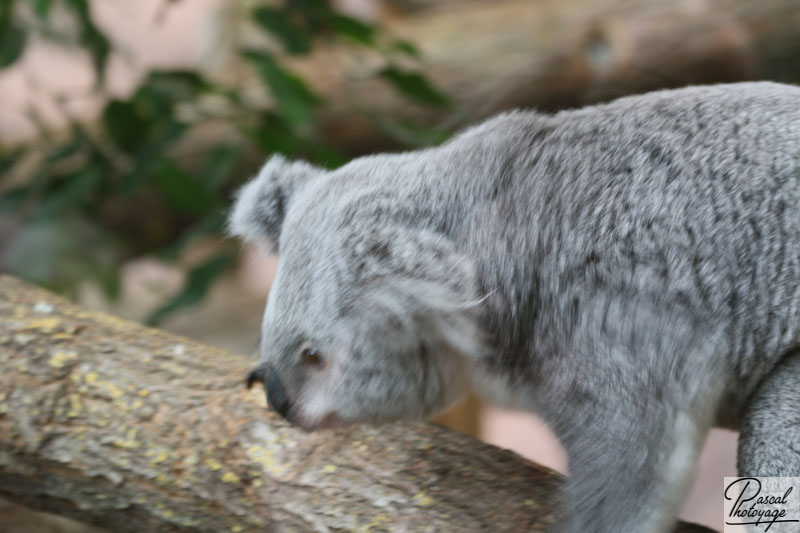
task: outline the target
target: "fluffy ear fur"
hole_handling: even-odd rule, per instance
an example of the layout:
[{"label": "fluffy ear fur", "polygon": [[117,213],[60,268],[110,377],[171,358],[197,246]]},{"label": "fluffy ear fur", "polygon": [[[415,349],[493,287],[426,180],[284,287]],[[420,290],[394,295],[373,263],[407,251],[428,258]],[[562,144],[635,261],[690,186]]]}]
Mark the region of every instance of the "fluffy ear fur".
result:
[{"label": "fluffy ear fur", "polygon": [[407,228],[383,228],[370,233],[363,238],[351,243],[356,261],[353,272],[357,277],[356,284],[360,289],[360,300],[365,323],[372,323],[371,330],[378,326],[399,327],[432,347],[449,349],[471,358],[479,358],[484,352],[482,336],[477,323],[479,308],[482,300],[478,297],[474,270],[471,261],[459,252],[447,238],[431,231]]},{"label": "fluffy ear fur", "polygon": [[229,234],[243,238],[245,241],[263,244],[274,253],[278,253],[278,241],[284,219],[293,195],[312,179],[322,174],[324,170],[302,161],[290,161],[279,155],[274,155],[266,163],[255,177],[241,188],[236,195],[236,200],[229,217]]}]

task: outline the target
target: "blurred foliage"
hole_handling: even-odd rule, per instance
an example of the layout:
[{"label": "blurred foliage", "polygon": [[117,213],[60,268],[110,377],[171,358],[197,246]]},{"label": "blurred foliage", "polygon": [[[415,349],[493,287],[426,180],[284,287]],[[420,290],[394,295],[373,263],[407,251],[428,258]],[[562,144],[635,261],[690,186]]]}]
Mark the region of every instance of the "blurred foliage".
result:
[{"label": "blurred foliage", "polygon": [[[179,70],[152,71],[128,99],[107,99],[99,123],[91,126],[73,120],[66,135],[53,135],[38,121],[41,137],[27,146],[0,152],[0,266],[24,278],[61,291],[69,291],[85,278],[96,280],[110,297],[119,292],[120,265],[128,258],[149,254],[173,261],[198,237],[221,235],[232,190],[246,177],[248,147],[267,154],[278,152],[333,167],[347,159],[315,135],[315,119],[325,100],[283,65],[282,57],[309,54],[320,42],[343,40],[355,49],[368,48],[386,60],[378,76],[411,101],[432,106],[448,105],[448,100],[420,74],[400,65],[412,64],[419,54],[412,44],[396,39],[379,28],[334,11],[326,0],[287,0],[281,5],[258,3],[247,12],[254,26],[282,45],[283,53],[251,48],[236,51],[244,62],[251,65],[275,104],[268,109],[255,109],[236,90],[218,85],[202,73]],[[105,71],[114,44],[92,18],[90,0],[1,0],[0,5],[0,68],[9,68],[22,58],[31,35],[71,42],[90,57],[96,74],[98,98],[105,98]],[[184,287],[150,317],[154,323],[176,310],[200,302],[215,279],[231,265],[236,253],[231,243],[221,239],[213,254],[188,273]],[[209,121],[226,122],[240,134],[238,138],[215,146],[202,156],[185,157],[176,153],[194,127]],[[425,144],[442,140],[442,134],[410,122],[398,122],[371,110],[362,110],[384,131],[406,144]],[[35,162],[25,173],[25,178],[10,186],[2,181],[20,161],[30,160],[33,153]],[[59,34],[52,23],[55,9],[72,19],[72,35]],[[200,104],[213,98],[224,103],[224,112],[214,114]],[[165,0],[165,9],[179,0]]]}]

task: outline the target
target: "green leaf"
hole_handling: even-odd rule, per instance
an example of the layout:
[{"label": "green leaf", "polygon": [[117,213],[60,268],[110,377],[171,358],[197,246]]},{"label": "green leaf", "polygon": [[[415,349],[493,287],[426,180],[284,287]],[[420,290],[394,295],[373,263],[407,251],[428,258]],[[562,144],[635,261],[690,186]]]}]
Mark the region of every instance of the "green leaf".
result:
[{"label": "green leaf", "polygon": [[437,106],[446,106],[449,102],[448,98],[436,89],[421,75],[417,73],[404,71],[394,66],[389,66],[380,71],[380,76],[387,80],[398,92],[409,98],[426,105]]},{"label": "green leaf", "polygon": [[298,137],[294,134],[286,120],[272,112],[267,111],[262,114],[256,127],[245,129],[245,133],[257,144],[264,153],[274,153],[293,154],[297,152],[299,143]]},{"label": "green leaf", "polygon": [[170,314],[180,309],[194,305],[202,300],[208,292],[214,281],[221,276],[234,260],[235,254],[229,250],[225,250],[190,271],[182,289],[172,298],[148,317],[147,322],[151,326],[157,324]]},{"label": "green leaf", "polygon": [[313,143],[306,147],[304,151],[307,155],[309,160],[313,161],[316,164],[328,169],[335,169],[349,161],[349,158],[337,150],[331,147],[317,143]]},{"label": "green leaf", "polygon": [[310,124],[313,120],[314,108],[322,102],[306,85],[303,81],[285,70],[269,55],[254,51],[245,51],[244,56],[254,64],[260,76],[270,89],[272,95],[276,101],[276,111],[291,124]]},{"label": "green leaf", "polygon": [[205,160],[199,171],[199,175],[200,181],[204,184],[207,191],[214,192],[219,190],[232,174],[237,164],[242,153],[242,147],[234,145],[221,145],[211,150]]},{"label": "green leaf", "polygon": [[23,29],[12,23],[10,23],[4,28],[0,27],[0,69],[7,67],[15,63],[21,56],[25,48],[27,37]]},{"label": "green leaf", "polygon": [[20,160],[27,152],[26,147],[19,147],[7,153],[0,153],[0,184],[6,176],[17,164]]},{"label": "green leaf", "polygon": [[119,297],[121,289],[121,270],[116,262],[112,265],[109,265],[105,262],[95,262],[88,265],[89,274],[94,281],[98,282],[105,295],[109,298],[114,300]]},{"label": "green leaf", "polygon": [[166,125],[160,125],[157,131],[150,135],[144,140],[144,144],[138,146],[136,150],[135,163],[132,170],[124,175],[119,190],[124,194],[132,194],[144,183],[151,179],[156,174],[166,158],[170,158],[168,151],[171,145],[180,138],[187,131],[187,125],[170,119]]},{"label": "green leaf", "polygon": [[148,88],[160,97],[172,102],[191,101],[197,98],[204,92],[210,89],[210,85],[202,76],[195,72],[189,71],[175,70],[173,71],[159,71],[150,73],[143,86]]},{"label": "green leaf", "polygon": [[104,80],[106,63],[111,49],[110,42],[94,23],[91,17],[91,12],[88,0],[67,0],[67,5],[76,13],[80,29],[80,42],[89,50],[98,79],[99,85]]},{"label": "green leaf", "polygon": [[374,27],[356,19],[347,16],[336,14],[331,17],[331,22],[336,32],[346,36],[361,44],[369,46],[374,46],[375,27]]},{"label": "green leaf", "polygon": [[329,13],[330,11],[329,0],[286,0],[287,8],[294,11],[302,11],[318,13]]},{"label": "green leaf", "polygon": [[49,15],[50,9],[52,5],[52,0],[32,0],[36,12],[40,17],[45,18]]},{"label": "green leaf", "polygon": [[102,178],[97,169],[88,168],[62,178],[49,190],[48,190],[37,214],[44,218],[50,218],[69,211],[86,204],[91,200],[92,194],[101,182]]},{"label": "green leaf", "polygon": [[121,150],[130,152],[144,142],[152,129],[152,121],[141,112],[135,101],[112,100],[105,107],[102,118],[106,131]]},{"label": "green leaf", "polygon": [[0,195],[0,213],[9,213],[16,217],[20,216],[20,210],[26,199],[30,195],[30,185],[24,185],[5,190]]},{"label": "green leaf", "polygon": [[394,48],[398,51],[403,53],[413,58],[419,58],[421,55],[418,49],[411,43],[407,41],[403,40],[397,40],[394,44]]},{"label": "green leaf", "polygon": [[180,256],[180,252],[196,238],[201,236],[212,235],[219,235],[223,233],[227,220],[227,209],[221,209],[202,218],[183,232],[175,241],[159,252],[159,257],[169,261],[174,261]]},{"label": "green leaf", "polygon": [[186,172],[180,169],[170,162],[165,162],[153,177],[153,184],[161,194],[162,198],[167,202],[171,211],[181,214],[196,215],[207,213],[214,203],[214,197]]},{"label": "green leaf", "polygon": [[302,20],[304,27],[308,28],[312,33],[318,34],[322,33],[327,20],[334,14],[330,4],[330,0],[285,0],[284,4],[286,12],[295,19]]},{"label": "green leaf", "polygon": [[105,76],[105,70],[106,64],[110,51],[110,44],[100,32],[95,30],[86,31],[84,38],[84,42],[89,49],[92,56],[94,68],[98,76],[98,83],[102,84]]},{"label": "green leaf", "polygon": [[281,41],[286,51],[291,54],[305,54],[309,52],[311,48],[311,37],[307,30],[293,22],[293,21],[285,11],[266,6],[261,6],[253,11],[253,18],[255,22]]},{"label": "green leaf", "polygon": [[75,135],[64,144],[56,148],[47,154],[46,161],[49,166],[79,154],[84,147],[84,139],[79,135]]}]

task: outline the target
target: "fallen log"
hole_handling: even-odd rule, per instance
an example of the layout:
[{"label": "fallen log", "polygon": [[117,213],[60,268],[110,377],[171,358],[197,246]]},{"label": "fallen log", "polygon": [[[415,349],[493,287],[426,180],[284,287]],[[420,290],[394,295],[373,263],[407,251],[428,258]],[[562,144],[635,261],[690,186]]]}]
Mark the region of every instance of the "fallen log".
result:
[{"label": "fallen log", "polygon": [[[266,410],[263,392],[242,387],[251,360],[82,308],[9,277],[0,275],[0,498],[122,532],[207,531],[540,531],[558,522],[557,499],[563,479],[556,473],[474,439],[431,424],[401,424],[305,434],[289,426]],[[710,531],[700,527],[682,523],[678,532]]]}]

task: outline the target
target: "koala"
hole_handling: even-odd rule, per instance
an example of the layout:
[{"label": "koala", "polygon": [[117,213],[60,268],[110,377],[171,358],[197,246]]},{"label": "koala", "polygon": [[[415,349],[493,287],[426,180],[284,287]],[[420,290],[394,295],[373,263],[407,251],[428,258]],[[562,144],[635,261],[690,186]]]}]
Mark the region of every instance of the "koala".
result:
[{"label": "koala", "polygon": [[741,431],[737,469],[742,476],[800,476],[800,87],[761,82],[683,88],[627,97],[606,104],[549,114],[527,111],[507,112],[466,130],[440,146],[408,152],[360,157],[333,171],[275,156],[240,190],[230,216],[230,232],[279,254],[279,265],[263,318],[260,359],[247,381],[265,383],[269,405],[290,422],[306,430],[431,417],[473,389],[490,403],[537,412],[561,440],[568,454],[567,522],[559,532],[660,532],[672,530],[707,431],[714,425]]}]

